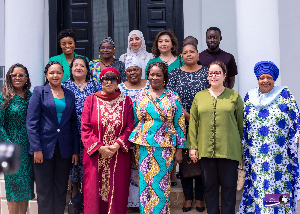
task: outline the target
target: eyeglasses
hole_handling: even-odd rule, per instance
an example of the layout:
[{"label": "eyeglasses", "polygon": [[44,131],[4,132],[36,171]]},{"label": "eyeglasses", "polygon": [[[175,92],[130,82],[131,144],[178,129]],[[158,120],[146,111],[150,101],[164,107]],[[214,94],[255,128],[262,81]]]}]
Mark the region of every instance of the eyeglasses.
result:
[{"label": "eyeglasses", "polygon": [[108,77],[105,77],[105,76],[101,78],[101,82],[106,84],[107,83],[110,81],[112,83],[117,83],[118,81],[118,77],[114,76]]},{"label": "eyeglasses", "polygon": [[19,78],[23,78],[27,76],[27,74],[22,73],[18,74],[12,73],[9,75],[14,78],[16,78],[18,75]]},{"label": "eyeglasses", "polygon": [[210,77],[214,75],[218,76],[221,75],[222,71],[207,71],[207,75]]},{"label": "eyeglasses", "polygon": [[127,69],[126,72],[129,73],[133,73],[131,72],[138,73],[140,70],[138,68],[134,68],[132,69]]}]

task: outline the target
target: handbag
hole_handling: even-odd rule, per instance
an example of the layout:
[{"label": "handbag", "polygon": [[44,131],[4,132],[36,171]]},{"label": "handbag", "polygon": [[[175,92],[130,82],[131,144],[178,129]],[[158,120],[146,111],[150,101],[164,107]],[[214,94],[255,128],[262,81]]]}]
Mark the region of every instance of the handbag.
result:
[{"label": "handbag", "polygon": [[[70,200],[68,204],[68,214],[78,214],[83,213],[84,208],[83,199],[83,193],[81,192],[77,193],[72,199],[73,186],[73,182],[71,182]],[[75,164],[74,164],[72,169],[72,173],[74,173],[75,169]],[[78,174],[79,176],[79,170],[77,166]]]},{"label": "handbag", "polygon": [[188,149],[185,149],[185,152],[183,149],[183,152],[182,157],[183,155],[182,163],[179,164],[180,168],[180,170],[182,173],[183,177],[187,178],[188,177],[200,176],[201,174],[201,170],[200,165],[198,160],[195,164],[192,160],[191,160],[189,156]]},{"label": "handbag", "polygon": [[238,174],[237,185],[237,191],[239,191],[243,189],[245,181],[246,170],[244,168],[244,160],[240,161],[240,162],[239,166],[237,170]]}]

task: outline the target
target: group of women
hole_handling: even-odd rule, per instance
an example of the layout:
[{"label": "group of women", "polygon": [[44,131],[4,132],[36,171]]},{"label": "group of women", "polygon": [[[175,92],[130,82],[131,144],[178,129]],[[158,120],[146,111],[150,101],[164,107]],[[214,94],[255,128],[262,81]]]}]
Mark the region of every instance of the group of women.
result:
[{"label": "group of women", "polygon": [[[219,186],[221,186],[221,213],[235,213],[237,174],[238,161],[245,160],[246,177],[242,199],[238,213],[295,213],[300,187],[299,180],[298,149],[300,130],[300,119],[299,112],[295,99],[287,87],[273,86],[280,72],[274,63],[267,61],[258,62],[253,69],[258,81],[258,87],[248,92],[243,102],[238,92],[223,86],[228,71],[223,62],[218,61],[212,62],[208,67],[198,64],[197,39],[188,36],[183,42],[182,57],[178,55],[178,42],[172,31],[166,30],[159,32],[155,39],[151,53],[147,53],[143,34],[137,30],[130,32],[128,39],[128,50],[117,61],[114,56],[115,48],[114,42],[111,37],[104,38],[99,46],[99,59],[88,62],[88,58],[75,54],[76,34],[69,30],[64,30],[57,36],[63,53],[50,59],[45,68],[45,85],[35,87],[33,93],[29,90],[31,85],[28,70],[22,64],[16,64],[10,67],[6,76],[6,82],[1,91],[0,108],[0,140],[20,145],[22,152],[21,167],[17,173],[4,175],[9,214],[26,213],[28,201],[34,198],[33,183],[35,179],[39,214],[64,213],[69,179],[73,184],[73,196],[79,191],[79,183],[83,183],[84,213],[127,213],[127,207],[139,207],[141,213],[170,213],[171,172],[175,163],[183,163],[183,154],[189,154],[188,165],[192,160],[194,169],[199,168],[201,175],[187,176],[183,174],[185,164],[180,164],[180,174],[185,200],[182,210],[186,212],[190,211],[194,197],[197,211],[202,213],[206,207],[209,214],[219,214]],[[265,194],[290,194],[290,206],[276,207],[265,207]],[[195,180],[195,197],[193,191],[193,180]]]}]

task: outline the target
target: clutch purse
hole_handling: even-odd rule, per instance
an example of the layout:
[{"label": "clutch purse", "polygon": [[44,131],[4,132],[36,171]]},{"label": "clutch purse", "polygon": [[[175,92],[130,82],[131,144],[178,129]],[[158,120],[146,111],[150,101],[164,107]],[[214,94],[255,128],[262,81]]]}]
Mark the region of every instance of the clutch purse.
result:
[{"label": "clutch purse", "polygon": [[245,181],[246,170],[244,168],[244,160],[242,160],[239,165],[238,169],[237,170],[238,174],[237,185],[237,191],[239,191],[243,189]]}]

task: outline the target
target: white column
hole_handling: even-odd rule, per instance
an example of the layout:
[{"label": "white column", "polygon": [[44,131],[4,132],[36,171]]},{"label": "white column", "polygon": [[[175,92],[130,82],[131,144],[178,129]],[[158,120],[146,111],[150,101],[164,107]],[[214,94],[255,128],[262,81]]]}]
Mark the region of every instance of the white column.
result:
[{"label": "white column", "polygon": [[[236,11],[237,33],[238,60],[239,82],[239,91],[242,97],[244,97],[248,90],[258,86],[257,80],[254,74],[254,65],[260,61],[271,61],[275,63],[280,70],[280,57],[279,34],[278,0],[236,0]],[[275,84],[280,86],[281,82],[280,77],[281,73]]]},{"label": "white column", "polygon": [[184,26],[184,38],[188,36],[192,36],[196,38],[197,38],[198,42],[198,47],[197,47],[199,52],[202,52],[202,20],[202,0],[184,0],[183,3]]},{"label": "white column", "polygon": [[4,63],[5,57],[4,52],[5,54],[4,49],[5,40],[4,33],[5,32],[4,29],[5,29],[4,26],[5,26],[4,23],[5,18],[4,13],[4,0],[0,0],[0,66],[4,66],[5,65]]},{"label": "white column", "polygon": [[5,64],[6,72],[10,66],[16,63],[21,63],[28,69],[32,85],[31,91],[35,85],[42,85],[44,76],[43,72],[44,68],[44,1],[40,0],[9,0],[5,2]]}]

